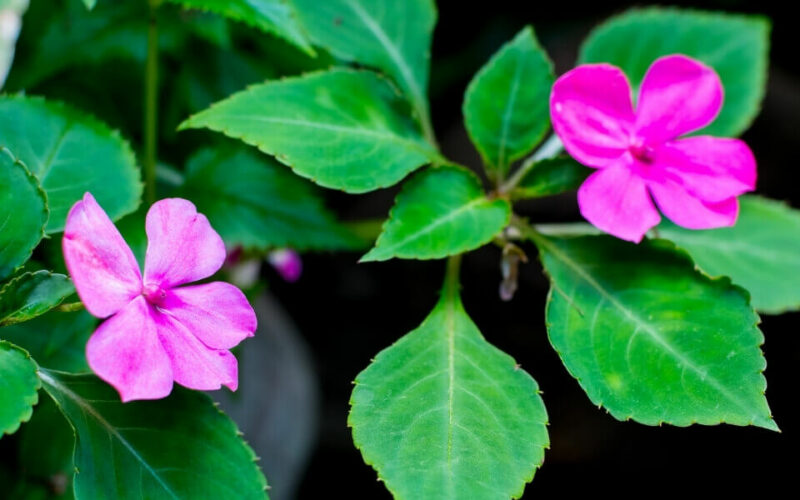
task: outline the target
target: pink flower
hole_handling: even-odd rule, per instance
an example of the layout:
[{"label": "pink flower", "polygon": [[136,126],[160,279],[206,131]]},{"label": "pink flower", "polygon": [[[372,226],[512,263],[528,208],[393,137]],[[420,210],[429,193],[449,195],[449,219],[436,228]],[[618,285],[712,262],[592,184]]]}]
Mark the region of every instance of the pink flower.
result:
[{"label": "pink flower", "polygon": [[174,382],[192,389],[203,390],[219,389],[223,385],[235,391],[238,385],[238,368],[236,359],[228,350],[255,333],[256,323],[254,311],[241,291],[230,284],[219,282],[190,286],[180,286],[211,276],[221,267],[225,259],[225,248],[222,240],[191,202],[181,199],[164,199],[152,205],[145,220],[148,241],[143,278],[133,254],[112,222],[90,193],[70,209],[63,239],[63,251],[66,263],[78,294],[90,313],[105,320],[89,339],[86,350],[88,363],[95,373],[117,389],[123,401],[163,398],[170,393]]},{"label": "pink flower", "polygon": [[285,281],[292,283],[298,280],[302,273],[302,262],[300,257],[294,250],[283,248],[271,252],[268,256],[268,262],[272,265]]},{"label": "pink flower", "polygon": [[652,201],[651,196],[664,214],[676,224],[692,229],[703,229],[734,225],[738,215],[738,195],[754,189],[756,178],[756,162],[748,146],[741,140],[706,136],[678,137],[702,128],[712,122],[722,106],[723,90],[719,77],[711,68],[683,55],[671,55],[659,59],[650,66],[642,82],[635,112],[632,105],[630,84],[620,69],[607,64],[594,64],[580,66],[560,77],[553,87],[550,104],[553,127],[568,152],[580,163],[598,169],[579,187],[578,198],[581,214],[599,229],[626,240],[639,242],[648,230],[659,223],[660,217]]}]

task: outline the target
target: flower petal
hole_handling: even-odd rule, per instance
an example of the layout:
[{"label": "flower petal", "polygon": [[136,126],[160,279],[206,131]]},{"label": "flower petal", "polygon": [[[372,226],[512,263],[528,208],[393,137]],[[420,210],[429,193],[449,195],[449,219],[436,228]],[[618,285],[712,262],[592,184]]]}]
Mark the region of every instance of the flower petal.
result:
[{"label": "flower petal", "polygon": [[184,326],[211,349],[229,349],[240,343],[243,339],[253,336],[257,326],[257,321],[253,309],[244,295],[237,287],[223,282],[215,282],[201,285],[174,288],[168,293],[163,306],[164,310]]},{"label": "flower petal", "polygon": [[579,162],[592,167],[604,167],[614,163],[627,149],[634,120],[630,86],[624,74],[619,68],[606,64],[591,64],[578,67],[561,76],[554,84],[550,100],[551,117],[554,129],[569,153]]},{"label": "flower petal", "polygon": [[148,238],[148,247],[146,251],[144,281],[166,288],[202,279],[214,274],[224,263],[226,253],[223,241],[216,231],[212,228],[204,215],[197,213],[195,205],[185,199],[174,198],[161,200],[152,205],[146,217],[146,231]]},{"label": "flower petal", "polygon": [[644,180],[634,173],[630,164],[620,160],[616,165],[595,172],[583,183],[578,192],[578,201],[581,213],[590,223],[602,230],[619,238],[638,243],[650,228],[658,224],[660,217],[649,196]]},{"label": "flower petal", "polygon": [[165,397],[171,392],[173,383],[170,361],[159,340],[153,318],[153,310],[141,296],[135,299],[113,316],[101,324],[88,341],[86,349],[87,361],[92,370],[101,378],[117,389],[123,402],[142,399],[157,399]]},{"label": "flower petal", "polygon": [[738,139],[718,138],[706,136],[697,136],[666,143],[657,153],[656,171],[662,171],[669,176],[675,178],[693,195],[705,201],[716,202],[723,201],[755,189],[756,177],[756,162],[753,154],[747,144]]},{"label": "flower petal", "polygon": [[681,55],[671,55],[656,60],[650,67],[645,75],[641,85],[636,113],[636,132],[647,144],[656,145],[664,141],[674,139],[684,134],[697,130],[711,123],[720,111],[723,99],[723,88],[719,77],[713,69],[691,58]]},{"label": "flower petal", "polygon": [[155,315],[158,336],[171,362],[172,371],[175,382],[192,389],[201,390],[215,390],[224,385],[235,391],[238,386],[238,367],[236,358],[227,350],[218,350],[209,348],[204,344],[184,326],[168,314],[159,313]]},{"label": "flower petal", "polygon": [[718,202],[704,202],[691,194],[682,186],[673,180],[666,180],[661,183],[650,182],[648,185],[658,206],[665,215],[676,224],[691,229],[706,229],[733,226],[738,216],[738,200],[734,197]]},{"label": "flower petal", "polygon": [[141,292],[142,283],[138,264],[132,252],[112,222],[90,193],[86,193],[81,201],[76,202],[68,214],[62,244],[64,259],[79,296],[90,313],[98,317],[105,318],[119,311]]}]

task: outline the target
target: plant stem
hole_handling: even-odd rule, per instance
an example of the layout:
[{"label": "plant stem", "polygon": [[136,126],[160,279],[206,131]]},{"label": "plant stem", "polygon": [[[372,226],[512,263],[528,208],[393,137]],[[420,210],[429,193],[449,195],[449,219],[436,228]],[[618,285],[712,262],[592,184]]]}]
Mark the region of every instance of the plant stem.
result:
[{"label": "plant stem", "polygon": [[431,121],[430,112],[425,103],[418,103],[417,108],[424,135],[427,141],[438,150],[439,147]]},{"label": "plant stem", "polygon": [[78,311],[84,309],[84,304],[81,302],[72,302],[70,303],[65,303],[60,305],[56,307],[56,310],[60,312],[71,312]]},{"label": "plant stem", "polygon": [[460,285],[459,277],[460,273],[460,266],[462,255],[458,254],[449,257],[447,261],[445,280],[442,295],[447,298],[458,297]]},{"label": "plant stem", "polygon": [[553,134],[545,142],[534,154],[525,159],[517,171],[502,184],[498,190],[499,194],[506,194],[513,190],[522,180],[525,176],[534,166],[537,162],[547,158],[551,158],[558,154],[563,149],[563,145],[557,135]]},{"label": "plant stem", "polygon": [[158,96],[158,31],[157,10],[161,0],[149,0],[149,23],[147,45],[147,55],[145,71],[145,88],[144,133],[144,156],[143,160],[146,202],[149,206],[156,201],[156,178],[157,144]]}]

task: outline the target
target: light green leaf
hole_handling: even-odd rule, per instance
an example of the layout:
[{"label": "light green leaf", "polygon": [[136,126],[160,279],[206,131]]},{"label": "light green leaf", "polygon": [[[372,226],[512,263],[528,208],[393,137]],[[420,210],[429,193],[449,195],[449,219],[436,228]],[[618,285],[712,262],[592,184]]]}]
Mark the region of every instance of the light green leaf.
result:
[{"label": "light green leaf", "polygon": [[[390,76],[410,100],[424,127],[429,128],[430,122],[427,94],[431,40],[436,20],[436,9],[433,0],[324,0],[292,0],[301,23],[314,43],[325,48],[338,58],[378,69]],[[432,138],[432,130],[426,130],[426,135]]]},{"label": "light green leaf", "polygon": [[213,498],[262,499],[266,497],[266,481],[255,463],[255,455],[240,437],[235,424],[217,409],[205,394],[176,387],[168,398],[156,401],[139,401],[122,404],[115,390],[92,375],[73,375],[41,369],[40,376],[45,389],[56,402],[75,430],[77,438],[74,459],[76,469],[74,490],[77,498]]},{"label": "light green leaf", "polygon": [[528,233],[539,248],[543,264],[552,284],[546,311],[548,331],[551,342],[569,371],[579,382],[594,404],[605,407],[617,420],[633,419],[647,425],[658,425],[664,422],[679,426],[726,423],[758,426],[777,431],[765,397],[766,381],[762,374],[766,364],[759,347],[764,338],[757,326],[759,319],[749,304],[746,292],[724,279],[713,280],[697,271],[689,257],[665,240],[647,240],[637,246],[608,236],[587,236],[571,238],[548,238],[535,233]]},{"label": "light green leaf", "polygon": [[83,0],[83,2],[85,5],[87,9],[91,10],[96,6],[97,0]]},{"label": "light green leaf", "polygon": [[471,172],[461,167],[445,166],[426,170],[408,181],[396,198],[392,211],[374,248],[363,257],[360,262],[389,260],[394,257],[413,259],[435,259],[468,251],[479,247],[488,242],[508,224],[511,213],[509,202],[503,199],[490,199],[485,196],[478,178]]},{"label": "light green leaf", "polygon": [[591,33],[582,46],[579,59],[581,63],[607,62],[619,67],[625,72],[634,88],[638,88],[648,68],[655,59],[667,55],[679,53],[697,59],[714,68],[721,78],[725,93],[724,104],[718,118],[699,133],[720,136],[740,135],[747,128],[758,113],[766,88],[770,24],[766,18],[761,17],[668,8],[648,8],[631,10],[602,24]]},{"label": "light green leaf", "polygon": [[42,386],[36,371],[36,365],[27,353],[23,350],[6,341],[0,341],[0,438],[5,434],[12,434],[18,429],[21,423],[29,420],[33,411],[33,407],[38,401],[38,389]]},{"label": "light green leaf", "polygon": [[470,136],[486,164],[492,168],[495,176],[499,178],[506,174],[509,165],[529,152],[541,141],[549,126],[549,94],[554,81],[552,64],[536,39],[532,28],[528,25],[513,40],[504,45],[474,77],[467,88],[463,108],[465,125]]},{"label": "light green leaf", "polygon": [[229,245],[240,245],[246,249],[266,250],[272,247],[288,246],[301,250],[330,250],[359,248],[365,246],[362,241],[338,223],[333,215],[326,210],[313,185],[295,175],[272,159],[247,148],[220,147],[216,149],[204,149],[195,154],[187,164],[186,179],[181,191],[184,196],[193,201]]},{"label": "light green leaf", "polygon": [[377,355],[373,363],[356,377],[348,423],[352,427],[354,441],[368,463],[376,469],[381,479],[396,498],[489,499],[519,497],[541,463],[549,443],[546,427],[547,414],[536,383],[512,358],[487,342],[464,310],[457,289],[457,277],[451,276],[440,301],[422,325]]},{"label": "light green leaf", "polygon": [[[21,162],[16,159],[7,149],[0,147],[0,280],[5,279],[17,268],[26,262],[43,236],[48,217],[46,197],[38,181]],[[0,145],[4,141],[0,135]],[[0,129],[4,124],[0,123]]]},{"label": "light green leaf", "polygon": [[168,0],[169,2],[181,5],[185,8],[213,12],[237,21],[243,22],[257,28],[280,37],[309,53],[313,54],[313,50],[296,20],[292,7],[284,0]]},{"label": "light green leaf", "polygon": [[513,198],[533,198],[554,195],[569,191],[578,189],[583,182],[594,171],[578,163],[571,156],[563,155],[556,157],[542,160],[535,163],[533,168],[525,174],[518,185],[511,193]]},{"label": "light green leaf", "polygon": [[792,209],[783,203],[756,196],[745,196],[740,198],[740,212],[735,227],[701,231],[686,229],[665,221],[658,229],[660,235],[673,241],[688,251],[701,269],[712,276],[727,276],[750,292],[752,305],[759,311],[775,314],[800,308],[800,282],[793,278],[800,275],[800,212]]},{"label": "light green leaf", "polygon": [[42,270],[43,271],[29,272],[17,276],[0,288],[0,327],[27,321],[41,315],[60,304],[67,297],[75,292],[74,287],[67,276]]},{"label": "light green leaf", "polygon": [[139,205],[142,189],[139,171],[129,144],[114,131],[95,119],[61,103],[46,101],[40,98],[19,95],[0,98],[0,146],[6,146],[18,156],[39,180],[47,195],[50,216],[46,229],[47,234],[63,230],[68,211],[86,192],[90,192],[113,220],[133,211]]},{"label": "light green leaf", "polygon": [[183,122],[181,128],[208,128],[255,146],[293,168],[296,173],[324,186],[355,193],[365,192],[395,184],[412,171],[426,163],[439,159],[437,153],[422,137],[416,125],[409,117],[407,107],[386,80],[372,72],[338,69],[253,86],[218,103]]}]

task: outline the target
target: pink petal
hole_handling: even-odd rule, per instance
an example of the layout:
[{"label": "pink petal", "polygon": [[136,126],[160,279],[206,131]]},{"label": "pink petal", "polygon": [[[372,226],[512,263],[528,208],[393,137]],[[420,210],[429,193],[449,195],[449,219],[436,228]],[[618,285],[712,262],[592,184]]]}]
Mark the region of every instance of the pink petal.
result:
[{"label": "pink petal", "polygon": [[165,397],[172,391],[173,379],[170,361],[158,338],[151,306],[140,295],[113,316],[101,324],[88,341],[86,351],[88,364],[97,375],[117,389],[123,402],[141,399],[157,399]]},{"label": "pink petal", "polygon": [[225,260],[225,248],[222,239],[213,229],[204,215],[198,214],[194,205],[189,201],[177,198],[161,200],[152,205],[146,217],[146,231],[148,238],[148,247],[146,251],[144,281],[148,284],[156,284],[162,288],[166,288],[202,279],[212,275],[222,266]]},{"label": "pink petal", "polygon": [[753,154],[748,145],[739,139],[718,138],[706,136],[699,136],[672,141],[659,148],[654,170],[660,171],[679,182],[693,195],[705,201],[719,202],[755,189],[756,177],[756,162]]},{"label": "pink petal", "polygon": [[671,55],[656,60],[649,68],[642,82],[636,112],[636,127],[637,135],[650,145],[655,145],[701,128],[712,122],[721,109],[723,98],[723,89],[720,79],[713,69],[691,58],[681,55]]},{"label": "pink petal", "polygon": [[630,164],[622,160],[616,164],[596,172],[583,183],[578,192],[578,201],[581,213],[592,224],[602,230],[619,238],[638,243],[650,228],[658,224],[660,217],[648,194],[644,180],[634,173]]},{"label": "pink petal", "polygon": [[551,117],[554,129],[568,152],[578,161],[591,167],[605,167],[614,163],[627,149],[634,120],[630,86],[625,76],[620,69],[607,64],[583,65],[564,74],[554,84],[550,100]]},{"label": "pink petal", "polygon": [[705,202],[695,197],[679,184],[671,180],[666,180],[661,183],[647,183],[658,206],[665,215],[676,224],[691,229],[707,229],[732,226],[735,224],[738,214],[738,201],[734,197],[718,202]]},{"label": "pink petal", "polygon": [[236,358],[227,350],[218,350],[209,348],[204,344],[184,326],[168,314],[158,313],[155,317],[159,339],[171,362],[172,371],[175,382],[192,389],[201,390],[215,390],[224,385],[235,391],[238,386],[238,367]]},{"label": "pink petal", "polygon": [[207,346],[213,349],[229,349],[240,343],[243,339],[253,336],[257,326],[255,313],[243,293],[233,285],[221,282],[214,282],[207,284],[175,288],[169,292],[163,305],[163,309],[195,335]]},{"label": "pink petal", "polygon": [[79,296],[90,313],[101,318],[107,317],[120,310],[141,292],[142,284],[141,277],[137,262],[132,252],[112,222],[90,193],[86,193],[81,201],[76,202],[68,214],[62,244],[64,259]]}]

